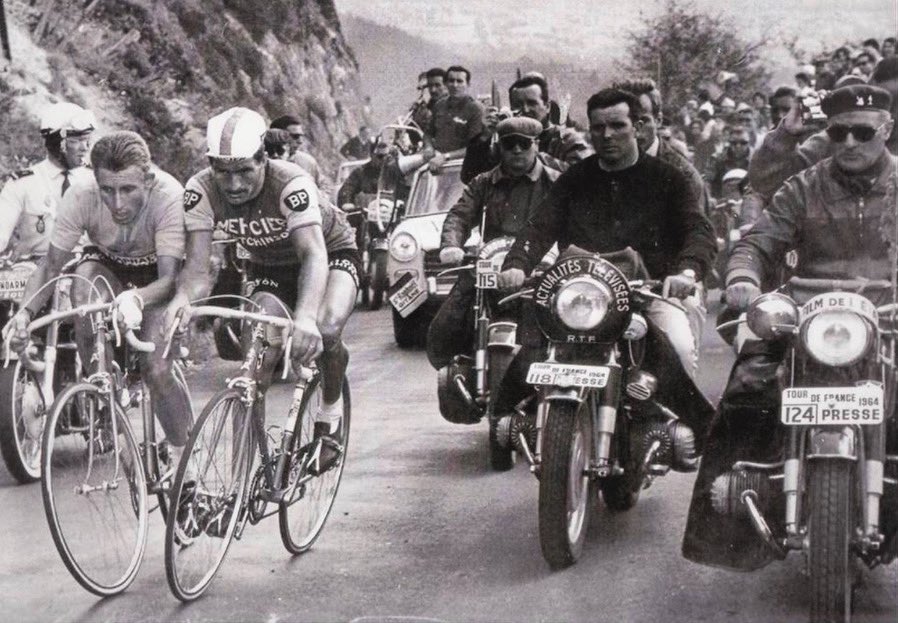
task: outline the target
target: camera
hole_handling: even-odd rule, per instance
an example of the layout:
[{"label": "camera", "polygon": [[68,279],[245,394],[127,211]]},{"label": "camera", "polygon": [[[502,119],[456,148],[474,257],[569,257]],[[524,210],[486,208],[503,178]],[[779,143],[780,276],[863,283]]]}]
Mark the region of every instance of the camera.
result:
[{"label": "camera", "polygon": [[818,124],[826,120],[826,114],[822,111],[821,102],[829,93],[828,91],[815,91],[809,90],[799,95],[798,99],[803,123],[808,124]]}]

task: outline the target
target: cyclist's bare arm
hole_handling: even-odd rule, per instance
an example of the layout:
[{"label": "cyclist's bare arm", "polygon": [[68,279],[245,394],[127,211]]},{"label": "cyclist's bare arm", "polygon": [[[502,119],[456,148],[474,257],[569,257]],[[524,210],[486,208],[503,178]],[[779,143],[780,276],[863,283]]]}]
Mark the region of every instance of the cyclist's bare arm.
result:
[{"label": "cyclist's bare arm", "polygon": [[161,304],[170,300],[174,292],[180,268],[181,258],[161,255],[157,257],[157,268],[158,278],[146,286],[135,290],[143,301],[144,306],[156,305]]},{"label": "cyclist's bare arm", "polygon": [[212,289],[210,260],[213,236],[213,232],[208,230],[186,232],[185,253],[186,257],[184,266],[180,273],[180,278],[175,295],[172,299],[167,308],[163,324],[163,331],[167,331],[173,322],[178,311],[192,301],[208,296]]},{"label": "cyclist's bare arm", "polygon": [[321,352],[321,337],[317,327],[317,316],[319,307],[326,290],[328,271],[327,253],[321,227],[316,224],[294,229],[289,236],[301,265],[298,277],[298,291],[294,317],[296,327],[294,335],[294,354],[305,362],[310,361]]}]

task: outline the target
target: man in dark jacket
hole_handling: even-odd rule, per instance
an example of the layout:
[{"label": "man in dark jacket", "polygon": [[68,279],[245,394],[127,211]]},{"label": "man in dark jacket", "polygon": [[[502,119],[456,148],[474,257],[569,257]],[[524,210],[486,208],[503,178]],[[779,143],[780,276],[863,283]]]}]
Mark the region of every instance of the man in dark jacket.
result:
[{"label": "man in dark jacket", "polygon": [[[797,250],[796,276],[808,278],[891,280],[894,270],[895,220],[898,161],[885,146],[894,125],[889,113],[891,99],[887,91],[866,84],[839,88],[821,103],[828,120],[826,132],[834,154],[787,180],[751,230],[737,244],[727,267],[727,305],[742,310],[761,293],[761,285],[770,280],[791,248]],[[683,546],[684,556],[698,563],[751,570],[771,562],[770,552],[746,519],[716,513],[711,492],[715,479],[739,460],[765,460],[780,456],[774,433],[779,428],[780,391],[776,376],[786,349],[782,342],[747,341],[738,355],[707,440],[705,455],[696,481]],[[880,526],[888,539],[894,534],[898,521],[884,509]],[[793,292],[798,303],[803,303],[807,293]],[[897,450],[887,447],[888,454]]]},{"label": "man in dark jacket", "polygon": [[[652,278],[665,280],[665,289],[672,297],[683,298],[690,294],[709,268],[716,253],[716,241],[710,224],[695,201],[689,201],[688,181],[676,168],[658,159],[639,152],[636,138],[640,107],[638,99],[627,91],[612,88],[603,90],[590,97],[587,106],[591,134],[596,154],[570,167],[557,181],[546,200],[534,213],[507,256],[499,280],[500,288],[519,289],[528,273],[556,241],[562,251],[571,244],[591,252],[608,253],[630,246],[641,255]],[[697,354],[690,324],[684,310],[659,302],[648,307],[648,320],[664,332],[689,374],[694,376]]]}]

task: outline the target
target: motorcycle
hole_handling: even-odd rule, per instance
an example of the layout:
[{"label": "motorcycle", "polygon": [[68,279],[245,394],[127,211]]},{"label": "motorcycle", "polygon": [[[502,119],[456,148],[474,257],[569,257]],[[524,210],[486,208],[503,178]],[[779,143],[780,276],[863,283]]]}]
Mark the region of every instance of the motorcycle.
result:
[{"label": "motorcycle", "polygon": [[[759,411],[757,430],[772,431],[741,460],[729,465],[711,483],[710,502],[716,517],[738,522],[748,533],[751,555],[745,568],[753,569],[797,551],[803,553],[809,582],[810,618],[814,622],[850,620],[859,562],[871,569],[894,560],[898,554],[894,523],[898,508],[898,455],[887,453],[887,442],[893,453],[898,439],[895,417],[896,379],[896,337],[898,330],[898,291],[888,281],[810,279],[793,277],[788,282],[792,297],[778,291],[761,295],[749,305],[746,321],[753,334],[785,355],[776,362],[780,406],[769,410],[769,418]],[[876,306],[877,294],[890,293],[892,303]],[[708,531],[708,526],[695,524],[697,530]]]},{"label": "motorcycle", "polygon": [[726,272],[726,264],[733,247],[740,240],[743,232],[736,225],[740,216],[742,205],[742,199],[727,199],[718,202],[713,206],[709,217],[716,236],[718,252],[716,261],[711,273],[712,278],[709,287],[722,287]]},{"label": "motorcycle", "polygon": [[514,463],[513,446],[508,443],[501,443],[500,421],[506,428],[509,421],[500,419],[494,411],[495,397],[508,367],[520,348],[517,344],[517,323],[506,319],[497,319],[494,291],[498,288],[498,275],[505,257],[515,240],[509,236],[502,236],[482,245],[474,259],[474,263],[446,270],[440,276],[453,272],[473,272],[475,289],[472,311],[474,321],[473,332],[473,357],[467,354],[455,356],[451,363],[438,371],[438,399],[441,416],[451,423],[476,424],[486,416],[490,424],[489,443],[490,464],[494,470],[503,471],[511,468]]},{"label": "motorcycle", "polygon": [[635,506],[641,491],[672,468],[678,471],[695,471],[697,464],[696,434],[702,434],[714,411],[679,365],[664,335],[648,325],[643,312],[655,299],[674,304],[654,293],[662,284],[646,279],[638,254],[629,249],[611,254],[566,253],[532,287],[509,296],[500,303],[519,297],[530,298],[538,326],[546,339],[545,356],[529,365],[525,381],[537,390],[535,421],[510,426],[515,448],[525,457],[539,481],[539,538],[543,556],[554,570],[575,564],[583,549],[591,512],[600,493],[610,511],[625,511]]},{"label": "motorcycle", "polygon": [[363,252],[363,264],[364,274],[362,288],[362,298],[370,310],[377,310],[382,306],[385,293],[389,286],[387,267],[389,237],[403,212],[404,202],[400,200],[394,200],[392,192],[383,191],[367,204],[367,230]]},{"label": "motorcycle", "polygon": [[[6,344],[4,348],[4,365],[0,369],[0,451],[8,471],[18,483],[25,484],[39,480],[41,475],[41,438],[47,411],[57,392],[77,375],[77,353],[72,324],[50,324],[44,334],[36,337],[35,351],[31,355],[42,360],[42,371],[31,371]],[[5,324],[15,315],[22,303],[26,285],[32,273],[36,270],[38,258],[22,258],[15,262],[5,258],[0,261],[0,314]],[[63,311],[71,307],[70,294],[71,278],[63,275],[44,287],[54,288],[49,311]]]}]

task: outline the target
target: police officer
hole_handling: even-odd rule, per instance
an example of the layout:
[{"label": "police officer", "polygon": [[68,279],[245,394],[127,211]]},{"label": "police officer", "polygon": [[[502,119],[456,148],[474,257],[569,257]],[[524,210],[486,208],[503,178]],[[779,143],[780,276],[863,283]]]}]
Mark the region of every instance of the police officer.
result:
[{"label": "police officer", "polygon": [[50,230],[56,215],[58,203],[70,186],[81,180],[90,180],[91,174],[83,164],[89,149],[89,142],[96,120],[91,112],[73,103],[58,103],[50,106],[43,112],[40,121],[40,130],[48,156],[30,168],[16,173],[0,192],[0,252],[9,253],[12,260],[28,256],[45,256],[48,250]]}]

